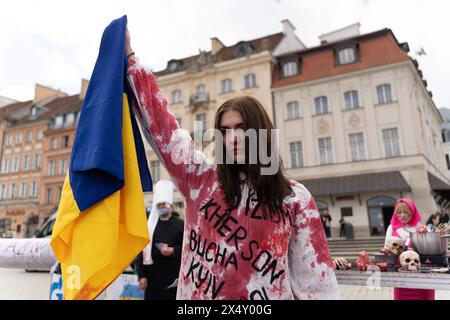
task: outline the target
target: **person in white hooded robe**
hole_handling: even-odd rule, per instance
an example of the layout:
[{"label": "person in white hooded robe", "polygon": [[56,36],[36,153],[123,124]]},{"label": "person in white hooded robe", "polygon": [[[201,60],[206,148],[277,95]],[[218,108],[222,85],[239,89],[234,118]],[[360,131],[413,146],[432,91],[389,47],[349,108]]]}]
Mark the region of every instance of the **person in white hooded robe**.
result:
[{"label": "person in white hooded robe", "polygon": [[171,181],[161,180],[155,184],[154,191],[154,195],[152,207],[148,220],[149,233],[151,238],[150,242],[140,255],[137,257],[136,268],[139,280],[139,287],[145,291],[145,300],[176,300],[177,280],[180,267],[183,236],[183,221],[173,215],[173,185]]}]

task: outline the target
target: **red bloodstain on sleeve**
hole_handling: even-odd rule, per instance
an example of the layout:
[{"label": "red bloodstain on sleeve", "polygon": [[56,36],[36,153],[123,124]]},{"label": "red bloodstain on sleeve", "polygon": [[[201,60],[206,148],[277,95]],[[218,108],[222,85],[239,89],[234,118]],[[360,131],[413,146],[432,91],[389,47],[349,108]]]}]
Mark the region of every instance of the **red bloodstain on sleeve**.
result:
[{"label": "red bloodstain on sleeve", "polygon": [[206,179],[211,178],[213,170],[213,163],[207,160],[204,154],[195,150],[194,143],[189,133],[185,130],[180,129],[177,121],[173,114],[169,111],[167,101],[160,91],[157,81],[153,73],[142,67],[134,58],[130,58],[128,66],[128,78],[134,94],[135,101],[134,106],[135,112],[143,130],[146,139],[152,147],[156,154],[171,176],[177,186],[186,198],[186,200],[195,202],[199,197],[203,185]]}]

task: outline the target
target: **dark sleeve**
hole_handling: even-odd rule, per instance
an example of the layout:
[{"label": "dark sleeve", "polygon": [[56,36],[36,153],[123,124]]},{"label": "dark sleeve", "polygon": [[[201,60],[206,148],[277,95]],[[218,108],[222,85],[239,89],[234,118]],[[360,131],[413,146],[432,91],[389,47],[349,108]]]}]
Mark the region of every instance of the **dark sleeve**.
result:
[{"label": "dark sleeve", "polygon": [[147,277],[144,270],[143,261],[143,256],[142,252],[136,257],[135,262],[135,268],[139,281],[141,278],[145,278]]}]

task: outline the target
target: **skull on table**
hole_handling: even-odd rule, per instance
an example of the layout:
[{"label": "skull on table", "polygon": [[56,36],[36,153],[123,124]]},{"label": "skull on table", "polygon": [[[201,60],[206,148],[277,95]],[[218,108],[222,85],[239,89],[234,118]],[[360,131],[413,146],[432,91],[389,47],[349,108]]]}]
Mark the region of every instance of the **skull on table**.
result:
[{"label": "skull on table", "polygon": [[402,253],[399,258],[401,266],[405,269],[409,271],[418,271],[421,265],[420,261],[420,257],[419,254],[414,251],[410,250],[409,250]]},{"label": "skull on table", "polygon": [[387,247],[388,247],[390,252],[395,255],[399,255],[404,251],[405,245],[402,239],[394,236],[394,237],[389,238],[389,239],[387,242]]}]

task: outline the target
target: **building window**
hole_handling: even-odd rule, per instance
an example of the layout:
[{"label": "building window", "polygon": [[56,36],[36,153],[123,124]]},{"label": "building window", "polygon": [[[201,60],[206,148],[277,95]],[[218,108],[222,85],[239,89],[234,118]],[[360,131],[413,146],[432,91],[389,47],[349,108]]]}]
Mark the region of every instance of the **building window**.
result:
[{"label": "building window", "polygon": [[252,88],[256,87],[256,75],[254,73],[250,73],[250,74],[245,75],[244,79],[245,81],[245,88]]},{"label": "building window", "polygon": [[37,108],[38,107],[34,106],[32,107],[30,112],[31,116],[35,116],[37,113]]},{"label": "building window", "polygon": [[65,118],[65,126],[69,126],[73,125],[75,118],[75,117],[74,113],[68,113]]},{"label": "building window", "polygon": [[181,102],[181,90],[177,90],[179,89],[172,91],[172,103],[177,103]]},{"label": "building window", "polygon": [[47,204],[51,204],[52,202],[52,196],[53,190],[51,188],[47,188],[46,193],[46,198]]},{"label": "building window", "polygon": [[232,80],[230,79],[225,79],[221,81],[221,87],[222,93],[227,93],[232,91]]},{"label": "building window", "polygon": [[364,142],[363,133],[356,133],[352,134],[349,134],[349,140],[350,144],[351,156],[352,161],[359,161],[364,160],[366,159],[365,154]]},{"label": "building window", "polygon": [[344,93],[345,102],[345,106],[347,110],[351,109],[355,109],[360,108],[358,91],[354,90],[352,90]]},{"label": "building window", "polygon": [[399,137],[397,128],[392,128],[388,129],[383,129],[382,131],[383,139],[385,150],[385,156],[388,157],[395,157],[400,156],[400,148]]},{"label": "building window", "polygon": [[315,114],[317,115],[324,114],[329,112],[328,105],[328,100],[326,96],[319,96],[321,97],[317,97],[314,99],[315,109]]},{"label": "building window", "polygon": [[13,143],[13,137],[12,135],[8,135],[6,138],[6,144],[7,146],[11,146]]},{"label": "building window", "polygon": [[351,63],[356,62],[356,49],[352,47],[350,48],[345,48],[338,50],[337,55],[338,53],[338,64],[341,65],[347,64]]},{"label": "building window", "polygon": [[55,172],[55,164],[54,160],[50,160],[48,164],[48,176],[54,176]]},{"label": "building window", "polygon": [[42,140],[44,135],[43,132],[43,130],[39,130],[37,133],[36,139],[38,140]]},{"label": "building window", "polygon": [[19,170],[19,166],[20,158],[17,156],[15,156],[13,160],[13,168],[12,172],[18,172]]},{"label": "building window", "polygon": [[22,183],[21,186],[20,194],[20,198],[25,198],[27,194],[27,190],[28,184],[26,183]]},{"label": "building window", "polygon": [[33,197],[37,197],[38,193],[38,185],[37,181],[33,181],[32,183],[31,196]]},{"label": "building window", "polygon": [[11,186],[11,193],[10,195],[11,199],[15,199],[16,197],[16,185],[14,182]]},{"label": "building window", "polygon": [[6,190],[6,186],[5,184],[1,184],[0,187],[0,200],[3,200],[5,198]]},{"label": "building window", "polygon": [[55,150],[57,147],[57,139],[56,137],[52,137],[51,139],[51,143],[50,146],[51,150]]},{"label": "building window", "polygon": [[34,161],[34,165],[35,169],[39,169],[41,165],[41,156],[40,154],[36,154],[35,157]]},{"label": "building window", "polygon": [[194,127],[194,133],[195,137],[200,138],[204,135],[203,134],[206,130],[206,114],[204,113],[200,114],[198,114],[196,115],[196,119]]},{"label": "building window", "polygon": [[8,173],[9,169],[9,159],[3,159],[2,162],[1,173]]},{"label": "building window", "polygon": [[33,132],[31,131],[30,130],[27,134],[27,142],[32,142],[33,136]]},{"label": "building window", "polygon": [[63,117],[62,115],[58,115],[58,117],[57,115],[54,121],[54,127],[57,128],[61,127],[63,124]]},{"label": "building window", "polygon": [[329,164],[333,163],[331,137],[327,137],[325,138],[319,138],[318,141],[319,145],[320,163],[323,164]]},{"label": "building window", "polygon": [[160,162],[157,160],[153,161],[151,161],[151,165],[150,166],[152,178],[154,181],[158,181],[160,178]]},{"label": "building window", "polygon": [[60,161],[59,170],[59,174],[61,175],[65,175],[65,174],[67,170],[67,160],[65,159],[61,160]]},{"label": "building window", "polygon": [[204,84],[201,84],[196,87],[196,101],[205,101],[207,100],[206,87]]},{"label": "building window", "polygon": [[30,166],[30,157],[29,155],[25,155],[24,158],[23,169],[25,170],[29,170]]},{"label": "building window", "polygon": [[296,141],[298,142],[291,142],[290,144],[290,148],[291,166],[294,167],[303,167],[303,162],[302,145],[301,141]]},{"label": "building window", "polygon": [[299,66],[297,61],[289,61],[282,64],[282,76],[285,77],[293,76],[298,74],[299,72]]},{"label": "building window", "polygon": [[294,119],[299,118],[301,117],[299,104],[298,101],[292,101],[287,103],[287,118],[290,119]]},{"label": "building window", "polygon": [[23,143],[23,137],[22,133],[17,133],[16,136],[16,144],[20,145],[21,144]]},{"label": "building window", "polygon": [[450,161],[449,154],[446,154],[445,156],[447,165],[447,169],[450,170]]},{"label": "building window", "polygon": [[391,85],[389,84],[383,84],[376,87],[377,92],[378,104],[382,104],[389,103],[393,101],[392,98]]},{"label": "building window", "polygon": [[341,210],[341,217],[353,216],[353,208],[351,207],[342,207]]},{"label": "building window", "polygon": [[62,148],[67,148],[69,145],[69,136],[63,136],[62,141]]}]

